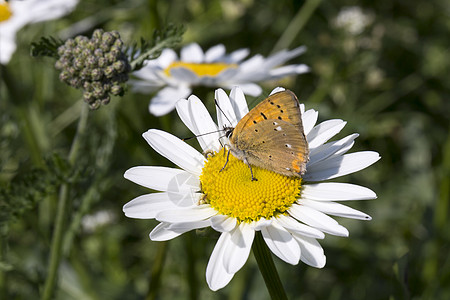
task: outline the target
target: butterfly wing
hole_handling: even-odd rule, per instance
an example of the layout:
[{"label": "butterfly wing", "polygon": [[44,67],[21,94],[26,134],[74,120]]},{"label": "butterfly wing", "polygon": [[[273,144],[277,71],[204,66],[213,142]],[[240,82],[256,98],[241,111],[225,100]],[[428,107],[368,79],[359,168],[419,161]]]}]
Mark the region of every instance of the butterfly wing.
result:
[{"label": "butterfly wing", "polygon": [[246,159],[249,164],[276,172],[283,175],[300,177],[306,170],[306,163],[308,159],[309,152],[307,142],[303,132],[299,132],[298,127],[288,122],[280,120],[264,120],[250,126],[243,128],[238,136],[236,143],[232,148],[233,152],[237,151],[240,155]]},{"label": "butterfly wing", "polygon": [[293,125],[303,134],[303,128],[300,109],[298,100],[294,93],[288,90],[286,90],[271,95],[256,106],[247,114],[241,119],[235,128],[233,134],[235,136],[239,136],[241,131],[245,128],[247,128],[266,120],[274,120],[285,121]]}]

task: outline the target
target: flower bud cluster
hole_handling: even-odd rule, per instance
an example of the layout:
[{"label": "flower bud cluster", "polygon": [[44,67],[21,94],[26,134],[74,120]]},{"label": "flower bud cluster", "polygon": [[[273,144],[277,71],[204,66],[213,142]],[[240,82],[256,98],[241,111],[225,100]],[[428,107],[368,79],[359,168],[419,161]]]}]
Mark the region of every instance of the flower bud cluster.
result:
[{"label": "flower bud cluster", "polygon": [[59,76],[62,81],[75,88],[84,90],[83,95],[84,100],[89,104],[92,109],[96,109],[102,104],[108,104],[110,101],[110,95],[118,95],[122,96],[124,92],[123,85],[128,79],[128,74],[131,70],[127,56],[122,52],[123,44],[118,31],[104,32],[101,28],[94,31],[91,40],[84,36],[78,36],[73,39],[67,40],[64,45],[60,46],[58,49],[59,58],[54,66],[61,71]]}]

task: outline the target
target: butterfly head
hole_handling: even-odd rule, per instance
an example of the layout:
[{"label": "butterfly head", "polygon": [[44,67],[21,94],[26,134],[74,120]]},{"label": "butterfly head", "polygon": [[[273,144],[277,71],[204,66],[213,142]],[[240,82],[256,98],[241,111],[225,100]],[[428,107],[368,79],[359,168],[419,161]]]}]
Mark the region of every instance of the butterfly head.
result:
[{"label": "butterfly head", "polygon": [[231,139],[231,138],[233,134],[233,132],[235,128],[230,126],[224,126],[223,130],[225,134],[224,135],[226,138]]}]

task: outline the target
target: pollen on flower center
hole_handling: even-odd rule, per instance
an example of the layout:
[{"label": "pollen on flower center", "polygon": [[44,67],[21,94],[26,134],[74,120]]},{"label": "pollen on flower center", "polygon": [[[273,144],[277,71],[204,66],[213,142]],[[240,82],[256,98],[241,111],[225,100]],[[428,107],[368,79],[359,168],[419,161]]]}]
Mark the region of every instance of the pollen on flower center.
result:
[{"label": "pollen on flower center", "polygon": [[171,76],[172,69],[179,68],[184,68],[189,70],[199,76],[209,76],[213,77],[217,75],[226,69],[232,68],[236,68],[238,66],[234,64],[218,63],[190,63],[178,61],[175,61],[168,66],[164,71],[166,75]]},{"label": "pollen on flower center", "polygon": [[12,16],[12,12],[10,8],[8,3],[3,1],[1,2],[0,3],[0,22],[2,22],[7,20]]},{"label": "pollen on flower center", "polygon": [[255,167],[251,167],[257,181],[252,181],[249,168],[245,163],[231,155],[225,168],[220,172],[226,161],[226,152],[223,148],[219,153],[209,156],[202,171],[200,178],[202,191],[204,195],[203,199],[221,214],[236,218],[240,222],[249,222],[258,220],[261,218],[269,219],[277,215],[285,213],[290,206],[296,201],[299,196],[301,187],[301,178],[289,177],[267,170]]}]

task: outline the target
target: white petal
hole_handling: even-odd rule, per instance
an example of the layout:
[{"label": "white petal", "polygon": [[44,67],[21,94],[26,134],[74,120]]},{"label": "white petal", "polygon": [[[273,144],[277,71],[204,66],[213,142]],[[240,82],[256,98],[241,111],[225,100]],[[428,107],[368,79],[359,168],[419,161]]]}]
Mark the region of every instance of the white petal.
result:
[{"label": "white petal", "polygon": [[227,273],[233,274],[240,270],[247,260],[249,255],[254,238],[255,234],[255,231],[250,224],[246,223],[241,223],[236,229],[231,232],[231,243],[228,243],[225,251],[226,255],[224,257],[224,266]]},{"label": "white petal", "polygon": [[209,205],[199,205],[201,206],[196,206],[188,208],[181,209],[167,210],[159,212],[156,216],[157,220],[162,222],[177,223],[181,223],[201,221],[209,218],[217,214],[217,211]]},{"label": "white petal", "polygon": [[212,62],[216,61],[224,56],[226,51],[225,46],[222,44],[218,44],[208,49],[205,54],[205,62],[209,63]]},{"label": "white petal", "polygon": [[272,224],[268,226],[261,229],[261,232],[266,243],[270,250],[278,257],[284,261],[290,264],[295,265],[299,263],[300,257],[300,248],[297,242],[293,238],[291,234],[285,229],[276,223],[276,220],[273,220]]},{"label": "white petal", "polygon": [[317,184],[307,184],[303,185],[303,189],[301,193],[302,197],[307,199],[325,201],[359,200],[374,199],[378,196],[371,190],[365,187],[357,185],[345,183],[319,183]]},{"label": "white petal", "polygon": [[326,263],[326,257],[323,250],[321,246],[317,240],[312,238],[302,236],[294,233],[293,236],[298,242],[301,249],[301,261],[311,266],[318,268],[323,268]]},{"label": "white petal", "polygon": [[217,112],[218,128],[222,129],[226,127],[232,127],[234,128],[237,124],[238,120],[236,116],[235,112],[228,96],[223,89],[217,89],[215,92],[215,99],[217,103],[218,107],[216,108]]},{"label": "white petal", "polygon": [[229,97],[237,119],[238,120],[242,119],[249,111],[245,96],[242,90],[239,86],[234,86],[236,87],[233,87],[230,93],[230,97]]},{"label": "white petal", "polygon": [[307,65],[303,64],[298,64],[300,65],[290,65],[284,66],[270,70],[266,79],[271,79],[269,80],[281,78],[288,76],[306,73],[310,71],[310,69]]},{"label": "white petal", "polygon": [[[263,56],[259,54],[258,54],[254,56],[241,63],[240,66],[241,73],[242,79],[251,79],[247,77],[255,72],[254,71],[259,69],[264,64],[265,60]],[[259,74],[255,74],[256,77],[259,81],[258,75]],[[260,74],[259,77],[261,76]]]},{"label": "white petal", "polygon": [[194,126],[194,118],[190,110],[189,109],[189,100],[184,98],[177,101],[175,107],[178,115],[181,120],[188,128],[194,135],[198,135],[198,132],[196,132],[196,126]]},{"label": "white petal", "polygon": [[376,152],[370,151],[361,151],[363,152],[358,152],[330,158],[316,164],[307,169],[307,173],[303,176],[304,180],[309,181],[320,181],[324,180],[331,179],[353,173],[363,169],[371,165],[380,159],[380,155]]},{"label": "white petal", "polygon": [[198,177],[191,174],[183,170],[171,168],[150,166],[141,166],[128,169],[123,176],[127,179],[145,187],[159,191],[167,191],[179,193],[193,193],[199,190],[200,183]]},{"label": "white petal", "polygon": [[206,278],[208,285],[211,290],[216,291],[226,286],[230,282],[234,275],[226,272],[223,261],[224,259],[225,251],[231,241],[231,236],[229,232],[225,232],[221,234],[218,240],[210,257],[206,270]]},{"label": "white petal", "polygon": [[168,223],[161,223],[156,226],[149,235],[151,240],[156,241],[164,241],[172,239],[179,236],[184,233],[195,229],[207,227],[209,226],[209,221],[197,221],[199,222],[181,223],[174,224]]},{"label": "white petal", "polygon": [[334,155],[341,155],[347,152],[352,147],[354,143],[354,139],[358,137],[358,134],[353,134],[337,141],[330,142],[317,147],[311,150],[310,159],[307,165],[307,168]]},{"label": "white petal", "polygon": [[332,202],[317,201],[304,199],[299,199],[298,203],[306,206],[326,214],[342,217],[355,219],[366,220],[371,220],[370,216],[364,213],[344,205],[338,203]]},{"label": "white petal", "polygon": [[318,116],[318,112],[312,109],[311,109],[307,111],[302,115],[302,119],[304,130],[304,132],[306,136],[310,133],[315,124],[316,124]]},{"label": "white petal", "polygon": [[311,130],[307,136],[307,138],[310,149],[320,146],[342,130],[342,128],[347,124],[344,121],[337,119],[333,120],[328,120],[321,123],[316,126]]},{"label": "white petal", "polygon": [[35,23],[44,21],[58,18],[68,13],[77,5],[78,1],[72,0],[68,0],[70,1],[65,1],[61,3],[61,1],[28,1],[35,4],[33,7],[29,7],[29,13],[33,15],[33,20],[32,18],[31,23]]},{"label": "white petal", "polygon": [[226,62],[231,63],[238,63],[248,56],[250,52],[249,49],[245,48],[244,48],[231,52],[233,53],[229,54],[228,58],[226,61]]},{"label": "white petal", "polygon": [[285,88],[281,87],[278,87],[274,88],[271,92],[269,96],[279,92],[285,91]]},{"label": "white petal", "polygon": [[170,76],[174,78],[177,81],[190,86],[198,84],[202,81],[202,78],[199,76],[193,71],[183,66],[177,66],[170,69]]},{"label": "white petal", "polygon": [[178,138],[166,132],[160,130],[152,129],[144,133],[143,136],[150,146],[157,152],[168,159],[181,168],[191,173],[199,176],[201,174],[205,159],[203,155],[199,153],[196,149],[187,144]]},{"label": "white petal", "polygon": [[170,240],[181,235],[181,234],[185,232],[176,232],[168,229],[168,227],[172,224],[168,223],[160,223],[153,229],[149,235],[150,239],[153,241],[165,241]]},{"label": "white petal", "polygon": [[305,46],[301,46],[290,51],[286,50],[282,50],[270,56],[266,59],[264,63],[264,67],[269,68],[273,68],[280,65],[285,63],[287,61],[302,54],[306,51],[306,47]]},{"label": "white petal", "polygon": [[199,45],[195,43],[192,43],[182,48],[180,52],[181,60],[182,61],[184,62],[201,63],[204,61],[204,55],[203,51]]},{"label": "white petal", "polygon": [[183,194],[162,192],[162,193],[145,194],[135,198],[124,205],[123,210],[127,217],[142,219],[150,219],[154,218],[158,212],[165,210],[175,209],[183,207],[188,207],[198,203],[201,195],[200,193],[187,193]]},{"label": "white petal", "polygon": [[204,228],[210,226],[210,221],[208,220],[199,220],[201,221],[187,222],[183,222],[171,224],[171,222],[169,228],[167,229],[177,232],[182,232],[182,233],[190,231],[194,229]]},{"label": "white petal", "polygon": [[288,212],[292,216],[298,220],[306,224],[316,228],[320,230],[333,235],[342,236],[348,236],[348,230],[344,227],[338,224],[338,222],[325,214],[309,207],[303,205],[299,205],[294,204],[290,208]]},{"label": "white petal", "polygon": [[211,226],[213,229],[219,232],[229,232],[233,230],[236,227],[237,223],[236,219],[223,215],[218,214],[210,218]]},{"label": "white petal", "polygon": [[188,86],[181,85],[177,87],[166,87],[160,90],[157,94],[151,101],[149,105],[149,109],[150,113],[156,116],[161,116],[166,114],[173,110],[175,107],[176,102],[180,99],[185,98],[190,94],[192,90]]},{"label": "white petal", "polygon": [[178,59],[177,55],[174,50],[170,49],[167,48],[162,51],[161,54],[156,60],[159,66],[163,69],[165,69],[173,62]]},{"label": "white petal", "polygon": [[130,85],[133,92],[138,93],[146,94],[154,92],[159,89],[163,86],[167,84],[166,83],[155,76],[155,78],[153,79],[137,80],[129,80],[128,82]]},{"label": "white petal", "polygon": [[222,82],[227,82],[233,78],[239,73],[238,69],[233,67],[230,67],[223,70],[216,75],[204,75],[202,78],[202,84],[204,81],[204,85],[213,87],[214,86],[222,86]]},{"label": "white petal", "polygon": [[219,151],[221,147],[219,140],[220,136],[217,126],[206,108],[199,98],[193,95],[187,100],[183,99],[177,102],[176,107],[178,113],[181,119],[196,136],[200,145],[203,150],[207,150]]},{"label": "white petal", "polygon": [[262,88],[258,85],[254,83],[243,83],[239,84],[239,86],[242,90],[244,94],[249,95],[255,97],[260,96],[262,92]]},{"label": "white petal", "polygon": [[[0,33],[0,47],[1,45],[0,54],[0,63],[4,65],[8,64],[17,47],[16,42],[16,30],[14,29],[13,28],[14,32],[9,32],[11,33],[6,35]],[[0,29],[4,30],[6,29],[2,28]],[[17,30],[19,29],[18,27]]]},{"label": "white petal", "polygon": [[309,237],[322,239],[325,237],[324,233],[317,229],[306,225],[299,222],[291,217],[283,216],[285,215],[282,215],[278,216],[277,220],[278,224],[288,230],[290,233],[294,232]]},{"label": "white petal", "polygon": [[255,231],[261,231],[261,229],[271,225],[273,221],[272,222],[273,218],[269,219],[261,218],[261,219],[255,222],[254,222],[253,226]]}]

